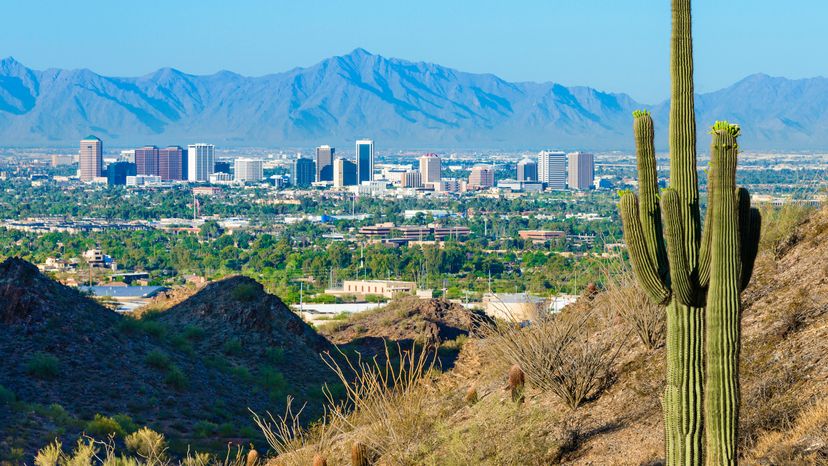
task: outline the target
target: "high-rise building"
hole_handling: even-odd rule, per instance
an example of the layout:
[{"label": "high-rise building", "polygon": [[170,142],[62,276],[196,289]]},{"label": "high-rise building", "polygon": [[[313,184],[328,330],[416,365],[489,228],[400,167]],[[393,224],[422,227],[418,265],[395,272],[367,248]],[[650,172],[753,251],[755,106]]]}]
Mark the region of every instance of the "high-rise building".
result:
[{"label": "high-rise building", "polygon": [[102,141],[95,136],[91,135],[80,141],[79,162],[79,178],[83,181],[92,181],[96,178],[101,177],[103,168],[102,145]]},{"label": "high-rise building", "polygon": [[187,165],[188,171],[187,176],[187,180],[195,182],[205,182],[209,180],[209,175],[215,172],[215,145],[200,143],[188,146],[187,155]]},{"label": "high-rise building", "polygon": [[237,158],[234,162],[234,180],[238,182],[250,182],[261,181],[263,178],[263,161],[258,159],[242,158]]},{"label": "high-rise building", "polygon": [[419,170],[422,180],[422,184],[428,186],[437,184],[441,179],[441,159],[436,154],[431,153],[420,156],[419,163]]},{"label": "high-rise building", "polygon": [[517,181],[538,181],[538,164],[532,160],[528,159],[522,159],[517,165]]},{"label": "high-rise building", "polygon": [[332,182],[334,178],[333,175],[333,166],[335,151],[335,149],[327,145],[323,145],[316,148],[316,172],[315,181],[320,182],[328,181]]},{"label": "high-rise building", "polygon": [[559,151],[541,151],[538,156],[538,181],[545,183],[547,188],[561,190],[566,189],[567,173],[567,162],[566,153]]},{"label": "high-rise building", "polygon": [[419,188],[423,186],[422,175],[421,171],[415,170],[410,170],[405,172],[402,178],[402,184],[401,182],[403,188]]},{"label": "high-rise building", "polygon": [[357,169],[357,164],[345,159],[338,158],[334,161],[333,172],[333,182],[335,187],[353,186],[358,184]]},{"label": "high-rise building", "polygon": [[134,153],[137,175],[159,175],[159,149],[155,146],[145,146],[140,148],[135,149]]},{"label": "high-rise building", "polygon": [[574,152],[567,155],[568,163],[568,185],[569,189],[580,190],[586,190],[594,188],[594,157],[592,153],[578,152]]},{"label": "high-rise building", "polygon": [[136,176],[136,168],[135,164],[127,161],[117,161],[109,164],[106,169],[107,183],[110,185],[126,185],[126,180],[128,176]]},{"label": "high-rise building", "polygon": [[364,140],[356,140],[357,184],[367,181],[373,180],[374,154],[374,144],[373,140],[364,139]]},{"label": "high-rise building", "polygon": [[294,161],[292,169],[291,177],[293,185],[299,187],[304,187],[309,186],[316,180],[316,168],[315,163],[312,159],[299,157]]},{"label": "high-rise building", "polygon": [[218,172],[230,174],[231,172],[231,166],[230,162],[226,161],[216,161],[214,164],[214,173]]},{"label": "high-rise building", "polygon": [[473,167],[469,176],[468,188],[473,189],[482,189],[489,188],[494,186],[494,171],[492,167],[488,166],[477,166]]},{"label": "high-rise building", "polygon": [[169,146],[158,151],[158,159],[159,167],[158,174],[163,181],[176,181],[185,179],[184,162],[184,157],[185,151],[179,146]]}]

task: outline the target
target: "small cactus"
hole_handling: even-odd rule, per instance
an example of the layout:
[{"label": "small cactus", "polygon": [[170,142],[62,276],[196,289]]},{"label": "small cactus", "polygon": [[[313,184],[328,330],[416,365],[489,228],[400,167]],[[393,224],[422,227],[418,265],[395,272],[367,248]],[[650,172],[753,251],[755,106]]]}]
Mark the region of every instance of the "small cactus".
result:
[{"label": "small cactus", "polygon": [[465,400],[466,404],[470,406],[476,404],[479,398],[477,392],[476,387],[472,386],[468,388],[468,389],[465,396]]},{"label": "small cactus", "polygon": [[258,464],[258,453],[255,449],[251,448],[247,455],[246,460],[246,466],[254,466]]},{"label": "small cactus", "polygon": [[327,466],[327,462],[324,456],[319,453],[318,453],[314,455],[313,460],[313,466]]},{"label": "small cactus", "polygon": [[511,391],[511,398],[513,402],[520,403],[524,403],[525,378],[525,374],[519,365],[513,365],[510,369],[508,375],[508,384],[507,388]]},{"label": "small cactus", "polygon": [[352,444],[351,449],[351,460],[352,466],[370,466],[371,462],[369,457],[370,453],[368,447],[364,444],[357,441]]}]

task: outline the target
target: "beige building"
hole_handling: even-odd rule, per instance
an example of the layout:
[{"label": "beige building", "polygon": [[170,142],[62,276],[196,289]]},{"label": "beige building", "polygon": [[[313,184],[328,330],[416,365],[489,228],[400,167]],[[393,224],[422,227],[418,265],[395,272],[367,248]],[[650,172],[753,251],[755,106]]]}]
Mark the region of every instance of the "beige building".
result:
[{"label": "beige building", "polygon": [[574,190],[587,190],[593,188],[594,180],[594,157],[592,153],[576,152],[567,154],[568,164],[568,188]]},{"label": "beige building", "polygon": [[377,295],[390,299],[399,294],[416,294],[417,288],[415,282],[384,280],[344,280],[342,288],[325,290],[325,294],[338,295],[353,295],[359,297],[364,297],[368,295]]},{"label": "beige building", "polygon": [[473,167],[469,176],[468,187],[470,189],[482,189],[489,188],[494,186],[494,170],[488,166],[476,166]]},{"label": "beige building", "polygon": [[102,141],[95,136],[91,135],[80,141],[79,162],[79,178],[83,181],[93,181],[97,178],[101,177],[103,168],[102,147]]},{"label": "beige building", "polygon": [[424,155],[419,158],[419,171],[421,174],[421,181],[424,186],[433,186],[441,181],[441,159],[436,154],[430,153]]},{"label": "beige building", "polygon": [[537,320],[539,316],[546,312],[548,307],[545,299],[524,293],[510,294],[500,294],[488,293],[483,296],[482,303],[486,314],[491,317],[500,319],[510,322],[518,322],[533,321]]}]

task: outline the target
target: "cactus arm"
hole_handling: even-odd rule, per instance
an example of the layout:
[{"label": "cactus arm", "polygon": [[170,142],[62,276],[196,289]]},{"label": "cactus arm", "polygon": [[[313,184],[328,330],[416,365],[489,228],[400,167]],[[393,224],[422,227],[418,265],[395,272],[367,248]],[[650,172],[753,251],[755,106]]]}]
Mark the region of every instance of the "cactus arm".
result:
[{"label": "cactus arm", "polygon": [[692,33],[690,0],[672,0],[671,69],[671,98],[669,128],[670,162],[670,185],[677,191],[682,202],[681,213],[687,257],[691,270],[698,266],[698,252],[701,226],[700,221],[698,180],[696,160],[696,128],[694,104]]},{"label": "cactus arm", "polygon": [[714,169],[713,188],[716,192],[715,201],[712,205],[711,260],[710,284],[707,297],[706,328],[706,373],[705,408],[707,465],[735,465],[737,460],[737,439],[739,396],[739,380],[738,367],[740,344],[740,313],[741,257],[738,204],[735,183],[738,127],[718,122],[714,127],[711,154]]},{"label": "cactus arm", "polygon": [[663,283],[667,283],[669,273],[666,252],[662,232],[662,226],[658,198],[658,182],[656,154],[654,144],[654,127],[652,118],[648,111],[635,111],[634,116],[634,132],[636,147],[636,154],[638,173],[639,195],[639,209],[641,225],[649,256],[656,267]]},{"label": "cactus arm", "polygon": [[677,192],[673,189],[666,189],[662,195],[661,205],[664,217],[664,230],[667,246],[669,262],[671,285],[674,296],[682,305],[693,305],[695,300],[686,256],[684,248],[681,220],[680,205],[681,201]]},{"label": "cactus arm", "polygon": [[746,289],[752,277],[755,262],[758,252],[761,229],[761,214],[759,210],[755,208],[750,208],[747,221],[744,225],[747,225],[741,231],[741,241],[742,265],[740,291]]},{"label": "cactus arm", "polygon": [[634,272],[640,284],[655,303],[666,303],[670,297],[670,292],[659,275],[655,264],[649,255],[644,234],[640,220],[638,199],[632,192],[622,194],[619,205],[623,224],[624,238],[627,245]]},{"label": "cactus arm", "polygon": [[707,190],[708,194],[707,206],[703,228],[699,255],[698,282],[700,288],[705,289],[709,286],[710,270],[710,247],[712,223],[711,214],[715,196],[711,181],[713,176],[712,168],[707,172],[708,178]]}]

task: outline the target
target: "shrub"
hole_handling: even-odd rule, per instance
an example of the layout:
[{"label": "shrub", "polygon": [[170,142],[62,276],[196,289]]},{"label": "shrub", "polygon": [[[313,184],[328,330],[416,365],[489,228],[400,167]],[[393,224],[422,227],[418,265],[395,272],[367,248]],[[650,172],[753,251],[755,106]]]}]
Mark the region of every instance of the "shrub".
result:
[{"label": "shrub", "polygon": [[185,388],[187,383],[185,373],[177,366],[173,365],[168,368],[164,381],[167,385],[177,390],[181,390]]},{"label": "shrub", "polygon": [[242,353],[242,344],[239,338],[234,338],[225,342],[222,347],[223,352],[228,355],[238,355]]},{"label": "shrub", "polygon": [[283,397],[287,388],[287,383],[284,375],[275,368],[265,367],[261,373],[260,382],[264,388],[268,390],[272,398],[279,399]]},{"label": "shrub", "polygon": [[218,429],[218,425],[214,423],[204,420],[202,420],[197,422],[194,426],[194,431],[197,437],[205,438],[215,434]]},{"label": "shrub", "polygon": [[205,333],[204,329],[200,327],[193,325],[188,325],[183,328],[182,335],[190,341],[198,341],[202,339]]},{"label": "shrub", "polygon": [[169,356],[165,353],[159,350],[151,350],[145,358],[145,362],[152,367],[159,369],[166,369],[170,367],[171,362]]},{"label": "shrub", "polygon": [[135,423],[131,417],[125,414],[117,414],[111,417],[118,423],[126,434],[130,434],[138,430],[139,426]]},{"label": "shrub", "polygon": [[26,370],[30,375],[44,380],[48,380],[56,378],[59,374],[59,361],[57,357],[52,354],[44,352],[37,352],[30,357],[26,364]]},{"label": "shrub", "polygon": [[146,464],[151,465],[167,464],[167,445],[164,436],[146,427],[144,427],[127,436],[125,440],[126,447],[138,455],[145,460]]},{"label": "shrub", "polygon": [[271,347],[266,350],[265,354],[266,358],[270,363],[275,364],[281,364],[284,360],[284,349],[280,347]]},{"label": "shrub", "polygon": [[259,285],[252,283],[243,283],[236,286],[231,293],[234,299],[241,302],[250,302],[256,300],[259,295]]},{"label": "shrub", "polygon": [[482,330],[491,335],[493,343],[493,350],[502,358],[520,366],[523,370],[527,380],[539,389],[553,393],[573,409],[600,394],[610,381],[612,365],[622,346],[612,338],[603,340],[590,333],[587,323],[591,312],[587,311],[573,315],[558,315],[552,319],[539,321],[524,330],[508,324],[490,324]]},{"label": "shrub", "polygon": [[16,399],[14,392],[1,385],[0,386],[0,405],[9,404],[13,403]]},{"label": "shrub", "polygon": [[126,433],[119,423],[115,419],[98,414],[96,414],[94,418],[86,424],[85,432],[94,436],[102,437],[112,435],[118,435],[124,437]]}]

